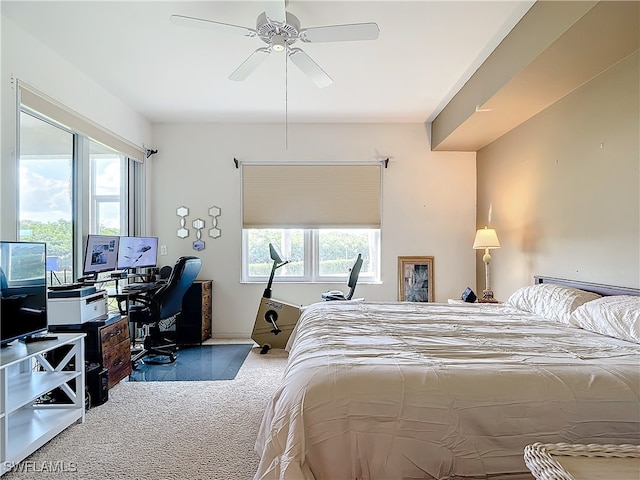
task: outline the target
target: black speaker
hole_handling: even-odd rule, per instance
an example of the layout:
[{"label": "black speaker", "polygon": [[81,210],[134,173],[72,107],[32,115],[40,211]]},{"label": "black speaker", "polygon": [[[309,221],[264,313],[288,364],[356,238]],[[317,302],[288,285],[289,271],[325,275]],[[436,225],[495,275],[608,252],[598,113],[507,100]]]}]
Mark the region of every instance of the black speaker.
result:
[{"label": "black speaker", "polygon": [[468,287],[467,287],[463,293],[462,294],[461,299],[466,302],[470,303],[474,303],[477,299],[477,297],[473,290]]},{"label": "black speaker", "polygon": [[108,400],[108,370],[104,368],[99,363],[88,363],[85,372],[87,390],[90,398],[89,403],[91,407],[102,405]]}]

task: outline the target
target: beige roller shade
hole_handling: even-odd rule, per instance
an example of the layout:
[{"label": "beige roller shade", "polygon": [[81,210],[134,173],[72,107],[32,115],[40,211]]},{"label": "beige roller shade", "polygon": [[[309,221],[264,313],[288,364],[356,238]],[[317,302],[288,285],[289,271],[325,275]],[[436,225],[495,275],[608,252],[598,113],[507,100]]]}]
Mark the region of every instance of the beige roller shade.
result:
[{"label": "beige roller shade", "polygon": [[381,220],[381,165],[298,165],[253,165],[242,165],[242,188],[243,228],[380,228]]},{"label": "beige roller shade", "polygon": [[72,130],[103,144],[136,161],[143,162],[145,157],[144,153],[141,148],[136,146],[114,133],[107,130],[83,116],[73,111],[20,82],[20,103],[29,108]]}]

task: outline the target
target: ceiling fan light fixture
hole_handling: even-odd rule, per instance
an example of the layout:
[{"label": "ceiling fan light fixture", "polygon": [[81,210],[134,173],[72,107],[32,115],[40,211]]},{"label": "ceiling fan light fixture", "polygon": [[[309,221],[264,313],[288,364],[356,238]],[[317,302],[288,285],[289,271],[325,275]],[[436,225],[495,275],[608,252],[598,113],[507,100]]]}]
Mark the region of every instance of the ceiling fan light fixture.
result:
[{"label": "ceiling fan light fixture", "polygon": [[292,62],[320,88],[328,86],[334,82],[329,75],[302,50],[293,46],[299,41],[306,43],[315,43],[372,40],[378,39],[379,33],[379,26],[374,22],[320,26],[301,29],[299,19],[294,15],[286,11],[288,0],[265,0],[265,11],[258,15],[255,29],[206,19],[181,15],[171,15],[171,20],[173,24],[209,28],[217,28],[240,33],[247,37],[257,37],[267,45],[256,50],[228,77],[233,81],[242,81],[258,67],[272,51],[278,52],[285,51]]},{"label": "ceiling fan light fixture", "polygon": [[273,35],[271,38],[271,46],[272,50],[277,52],[284,51],[285,49],[285,37],[282,35]]}]

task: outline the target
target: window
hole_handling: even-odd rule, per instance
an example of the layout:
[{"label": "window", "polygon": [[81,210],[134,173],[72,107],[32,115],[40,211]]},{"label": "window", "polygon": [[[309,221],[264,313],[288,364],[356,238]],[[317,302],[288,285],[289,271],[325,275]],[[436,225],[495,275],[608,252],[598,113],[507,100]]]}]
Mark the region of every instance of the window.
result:
[{"label": "window", "polygon": [[379,243],[379,230],[363,229],[344,230],[334,229],[322,229],[313,231],[318,240],[313,243],[317,245],[318,254],[314,255],[318,280],[341,280],[347,278],[358,254],[362,254],[363,262],[359,278],[363,280],[377,280],[378,276],[376,266],[378,262],[372,259],[378,259]]},{"label": "window", "polygon": [[126,226],[123,222],[123,209],[126,190],[126,182],[124,182],[126,166],[125,156],[95,141],[90,141],[90,169],[91,173],[90,198],[91,209],[90,214],[90,228],[89,233],[105,235],[119,235],[123,232],[127,231]]},{"label": "window", "polygon": [[303,280],[308,278],[304,271],[310,271],[305,266],[305,241],[306,231],[301,229],[251,229],[244,231],[243,240],[243,248],[246,253],[245,257],[247,260],[245,264],[247,271],[244,276],[246,280],[253,279],[266,279],[270,274],[273,262],[270,257],[268,244],[272,243],[289,263],[276,270],[276,276],[299,280]]},{"label": "window", "polygon": [[379,277],[379,229],[244,229],[243,234],[243,242],[244,262],[243,281],[267,281],[273,262],[270,257],[268,244],[272,243],[289,263],[277,269],[275,275],[279,281],[290,282],[346,282],[358,254],[362,254],[363,264],[359,277],[361,281],[377,281]]},{"label": "window", "polygon": [[47,243],[47,262],[48,280],[52,283],[70,283],[81,274],[86,234],[128,235],[144,234],[144,189],[143,154],[99,127],[20,83],[20,105],[18,173],[18,239],[24,241],[39,241]]},{"label": "window", "polygon": [[380,237],[381,164],[336,164],[320,165],[288,164],[284,165],[254,164],[242,166],[243,254],[243,281],[263,281],[267,279],[273,263],[270,258],[268,244],[273,243],[289,263],[275,271],[279,281],[304,282],[339,282],[347,280],[358,253],[362,254],[363,264],[359,278],[365,281],[379,281]]}]

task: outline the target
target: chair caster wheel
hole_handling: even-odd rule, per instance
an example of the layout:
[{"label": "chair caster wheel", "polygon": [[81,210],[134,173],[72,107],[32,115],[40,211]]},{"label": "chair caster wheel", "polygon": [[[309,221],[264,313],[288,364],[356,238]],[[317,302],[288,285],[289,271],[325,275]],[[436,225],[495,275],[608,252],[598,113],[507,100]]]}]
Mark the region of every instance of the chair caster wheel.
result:
[{"label": "chair caster wheel", "polygon": [[260,354],[265,354],[270,350],[271,346],[268,344],[264,344],[261,349]]}]

